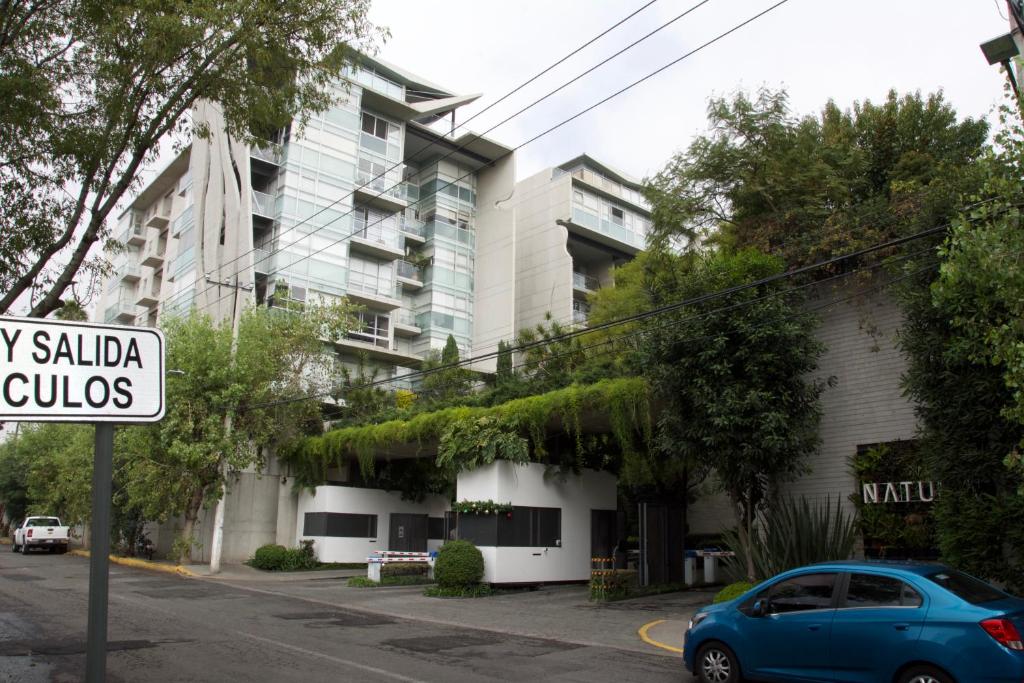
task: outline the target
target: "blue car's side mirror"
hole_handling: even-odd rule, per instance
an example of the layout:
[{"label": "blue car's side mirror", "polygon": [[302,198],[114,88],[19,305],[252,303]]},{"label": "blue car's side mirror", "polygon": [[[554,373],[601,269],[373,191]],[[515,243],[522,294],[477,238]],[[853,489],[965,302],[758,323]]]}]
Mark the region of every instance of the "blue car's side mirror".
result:
[{"label": "blue car's side mirror", "polygon": [[767,613],[767,605],[766,601],[762,599],[758,599],[753,604],[750,610],[750,617],[764,617]]}]

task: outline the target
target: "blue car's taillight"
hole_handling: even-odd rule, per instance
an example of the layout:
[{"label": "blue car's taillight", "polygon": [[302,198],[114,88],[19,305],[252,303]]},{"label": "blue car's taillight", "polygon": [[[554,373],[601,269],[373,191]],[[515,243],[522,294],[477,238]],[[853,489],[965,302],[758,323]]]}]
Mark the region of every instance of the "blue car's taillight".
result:
[{"label": "blue car's taillight", "polygon": [[1024,650],[1024,643],[1019,632],[1013,622],[1008,619],[1002,618],[993,618],[980,622],[981,627],[992,637],[1003,646],[1013,650]]}]

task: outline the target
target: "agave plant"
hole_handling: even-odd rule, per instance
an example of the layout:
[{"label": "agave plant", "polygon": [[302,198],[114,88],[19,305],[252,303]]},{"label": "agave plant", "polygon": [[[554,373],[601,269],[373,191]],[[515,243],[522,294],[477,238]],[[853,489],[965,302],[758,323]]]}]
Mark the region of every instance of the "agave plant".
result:
[{"label": "agave plant", "polygon": [[726,545],[737,554],[726,563],[725,572],[735,580],[763,580],[789,569],[817,562],[848,559],[852,554],[856,536],[855,518],[843,510],[841,498],[833,503],[829,497],[822,503],[813,503],[803,497],[798,499],[787,497],[774,499],[768,509],[758,513],[757,520],[751,539],[750,546],[756,576],[748,578],[746,553],[735,530],[729,530],[723,534]]}]

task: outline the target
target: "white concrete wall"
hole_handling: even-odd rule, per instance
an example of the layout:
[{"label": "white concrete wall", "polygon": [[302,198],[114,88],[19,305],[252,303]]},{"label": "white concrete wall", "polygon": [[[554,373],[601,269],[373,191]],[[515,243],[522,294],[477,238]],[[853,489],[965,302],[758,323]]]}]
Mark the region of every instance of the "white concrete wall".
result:
[{"label": "white concrete wall", "polygon": [[[432,517],[442,517],[449,507],[447,499],[441,496],[429,496],[421,503],[403,500],[398,492],[343,486],[319,486],[313,494],[306,491],[299,494],[296,524],[296,540],[300,541],[307,538],[313,538],[318,558],[324,562],[365,562],[370,552],[388,549],[391,513],[405,513],[426,514]],[[377,537],[372,539],[339,537],[316,537],[303,535],[304,515],[309,512],[323,512],[377,515]],[[428,540],[428,550],[436,550],[441,542]]]},{"label": "white concrete wall", "polygon": [[[493,168],[481,170],[477,185],[477,205],[475,255],[473,329],[473,356],[496,352],[499,340],[512,341],[518,330],[515,326],[515,266],[516,262],[515,211],[507,204],[513,193],[515,168],[514,155],[497,161]],[[496,357],[472,366],[476,370],[492,372],[496,369]]]},{"label": "white concrete wall", "polygon": [[490,583],[529,583],[589,580],[591,565],[591,509],[615,510],[617,505],[616,480],[610,473],[585,470],[578,476],[571,475],[563,482],[554,477],[545,481],[546,466],[534,463],[521,466],[502,461],[459,475],[457,482],[457,500],[487,500],[521,506],[561,508],[561,547],[480,547],[485,563],[484,581]]},{"label": "white concrete wall", "polygon": [[564,175],[552,181],[552,170],[548,169],[517,184],[515,200],[516,214],[515,240],[516,246],[515,299],[515,319],[516,331],[542,323],[546,313],[550,312],[554,320],[566,325],[572,323],[572,259],[567,248],[568,230],[564,227],[556,224],[556,220],[571,218],[571,176]]}]

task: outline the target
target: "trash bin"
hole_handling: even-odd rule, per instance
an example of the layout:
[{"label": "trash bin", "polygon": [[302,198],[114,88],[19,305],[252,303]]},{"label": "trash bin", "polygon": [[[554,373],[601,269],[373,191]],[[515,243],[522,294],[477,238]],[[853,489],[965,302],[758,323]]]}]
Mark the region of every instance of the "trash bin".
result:
[{"label": "trash bin", "polygon": [[705,553],[703,560],[703,566],[704,574],[703,579],[705,584],[713,584],[717,582],[717,569],[718,557],[706,554]]},{"label": "trash bin", "polygon": [[685,552],[684,563],[684,581],[687,586],[693,586],[696,582],[695,574],[697,561],[697,551],[689,550]]}]

